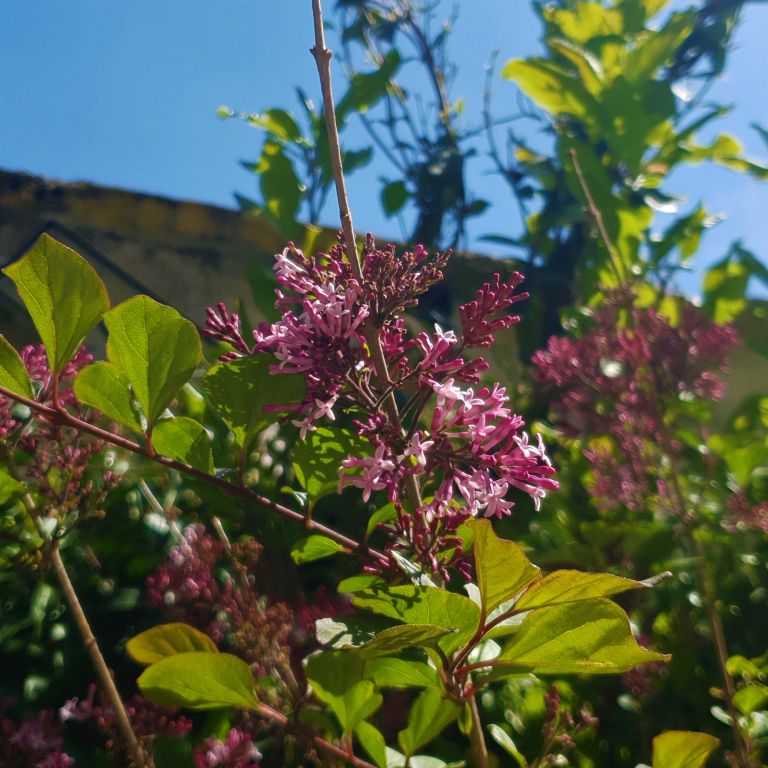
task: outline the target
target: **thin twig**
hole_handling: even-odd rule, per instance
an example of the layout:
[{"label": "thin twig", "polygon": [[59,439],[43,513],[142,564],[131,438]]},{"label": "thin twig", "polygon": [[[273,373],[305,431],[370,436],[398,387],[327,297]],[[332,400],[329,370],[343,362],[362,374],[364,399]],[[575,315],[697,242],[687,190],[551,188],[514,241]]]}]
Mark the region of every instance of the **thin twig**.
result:
[{"label": "thin twig", "polygon": [[[332,87],[330,65],[332,53],[325,45],[323,16],[320,0],[312,0],[315,42],[311,51],[316,63],[320,79],[331,159],[346,255],[355,276],[361,286],[365,284],[362,261],[357,249],[356,240],[346,187]],[[388,367],[377,328],[370,320],[365,323],[362,330],[372,356],[375,370],[377,385],[382,392],[390,386]],[[383,407],[392,424],[398,431],[403,432],[394,392],[384,400]],[[422,505],[420,488],[414,475],[406,479],[406,488],[410,502],[415,509]]]},{"label": "thin twig", "polygon": [[24,505],[44,539],[48,540],[50,545],[48,553],[51,564],[86,650],[95,669],[96,674],[114,713],[118,731],[126,749],[130,755],[135,768],[151,768],[153,762],[145,753],[133,729],[130,720],[111,673],[92,630],[64,564],[57,540],[51,541],[45,530],[34,500],[28,493],[21,497]]},{"label": "thin twig", "polygon": [[354,539],[314,520],[308,522],[305,515],[265,497],[249,488],[232,483],[221,477],[207,473],[183,462],[154,453],[150,453],[145,446],[82,420],[63,409],[58,410],[0,386],[0,395],[21,403],[52,421],[92,435],[104,441],[135,454],[143,456],[169,469],[175,470],[218,487],[228,495],[265,508],[305,526],[314,532],[331,538],[343,545],[346,553],[358,553],[388,562],[381,553]]},{"label": "thin twig", "polygon": [[596,225],[609,255],[609,260],[616,277],[620,286],[624,284],[623,271],[620,266],[621,262],[620,257],[611,239],[604,222],[601,211],[595,202],[582,169],[576,150],[572,147],[569,152],[579,183],[587,201],[588,210]]}]

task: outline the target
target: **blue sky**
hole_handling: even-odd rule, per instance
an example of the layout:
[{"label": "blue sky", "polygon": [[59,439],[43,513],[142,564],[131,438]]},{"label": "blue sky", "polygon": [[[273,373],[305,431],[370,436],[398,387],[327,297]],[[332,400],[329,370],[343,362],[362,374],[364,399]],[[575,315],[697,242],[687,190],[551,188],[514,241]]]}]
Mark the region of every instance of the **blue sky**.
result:
[{"label": "blue sky", "polygon": [[[312,35],[309,0],[132,0],[126,3],[104,0],[0,0],[0,168],[26,171],[64,180],[82,180],[232,207],[234,190],[253,195],[255,181],[237,162],[258,156],[259,131],[215,115],[220,104],[254,112],[271,107],[295,108],[293,89],[297,84],[317,94],[316,73],[309,51]],[[452,50],[460,68],[453,95],[465,97],[468,124],[478,122],[484,66],[492,49],[499,48],[501,61],[539,51],[540,27],[526,0],[462,0]],[[765,222],[768,199],[766,187],[725,170],[702,166],[676,174],[672,188],[692,204],[703,198],[711,211],[728,217],[707,236],[699,264],[716,261],[733,239],[740,238],[762,258],[768,258],[768,239]],[[711,90],[711,99],[736,105],[721,127],[739,137],[751,155],[765,158],[767,152],[749,123],[768,123],[768,4],[750,5],[736,38],[726,76]],[[480,156],[472,162],[470,183],[477,194],[495,203],[493,210],[473,225],[470,242],[477,250],[494,252],[476,239],[485,232],[516,233],[519,221],[503,184],[488,173],[491,164]],[[394,237],[401,235],[396,224],[378,211],[378,177],[388,169],[376,164],[352,177],[350,187],[356,228]],[[500,111],[514,98],[513,85],[499,81],[494,88]],[[349,145],[362,145],[365,135],[353,130]],[[685,288],[695,292],[699,277],[686,281]],[[325,223],[333,224],[334,209],[328,208]]]}]

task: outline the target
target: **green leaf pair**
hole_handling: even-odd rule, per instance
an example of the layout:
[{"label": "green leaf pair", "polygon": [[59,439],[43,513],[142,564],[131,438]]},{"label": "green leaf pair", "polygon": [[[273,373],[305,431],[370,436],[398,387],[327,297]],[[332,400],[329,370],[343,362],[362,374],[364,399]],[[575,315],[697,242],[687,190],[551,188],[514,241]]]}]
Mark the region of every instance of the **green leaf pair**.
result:
[{"label": "green leaf pair", "polygon": [[252,674],[247,664],[235,656],[219,652],[212,640],[205,634],[185,624],[173,623],[152,628],[127,641],[126,650],[134,660],[147,667],[138,679],[138,687],[150,702],[166,706],[177,706],[198,711],[232,707],[252,709],[258,705]]}]

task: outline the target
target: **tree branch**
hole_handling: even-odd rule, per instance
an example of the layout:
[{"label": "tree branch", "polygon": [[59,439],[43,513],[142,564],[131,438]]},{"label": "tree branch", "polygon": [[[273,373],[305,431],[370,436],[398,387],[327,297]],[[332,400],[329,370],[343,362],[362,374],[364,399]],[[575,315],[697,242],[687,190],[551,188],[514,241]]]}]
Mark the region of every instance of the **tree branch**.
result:
[{"label": "tree branch", "polygon": [[326,536],[343,545],[345,553],[358,553],[388,562],[381,553],[360,542],[316,521],[308,519],[304,514],[276,502],[246,487],[230,482],[223,478],[213,475],[184,463],[152,452],[147,447],[82,420],[62,409],[58,410],[16,393],[0,385],[0,394],[24,405],[52,421],[91,435],[125,450],[145,457],[169,469],[175,470],[218,487],[228,495],[265,508],[303,525],[313,532]]}]

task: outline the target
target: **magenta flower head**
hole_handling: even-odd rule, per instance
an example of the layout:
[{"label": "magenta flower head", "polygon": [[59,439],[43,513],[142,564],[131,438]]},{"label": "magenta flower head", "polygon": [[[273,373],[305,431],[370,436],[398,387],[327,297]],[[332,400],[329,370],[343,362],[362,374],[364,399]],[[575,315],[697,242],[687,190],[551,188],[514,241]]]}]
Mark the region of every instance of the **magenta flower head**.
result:
[{"label": "magenta flower head", "polygon": [[[467,356],[468,350],[490,347],[497,332],[519,322],[519,316],[506,314],[510,307],[528,296],[515,290],[524,277],[515,271],[505,280],[498,274],[478,290],[474,299],[460,307],[458,329],[440,327],[410,335],[403,311],[417,305],[420,296],[441,279],[450,254],[429,254],[422,246],[398,256],[393,245],[380,250],[369,235],[362,253],[362,283],[355,277],[341,243],[328,252],[307,256],[292,243],[276,257],[274,269],[278,285],[276,307],[282,315],[277,322],[262,324],[254,333],[253,353],[271,353],[277,360],[273,374],[301,374],[306,380],[306,398],[294,416],[302,439],[321,422],[338,421],[341,413],[351,415],[358,433],[371,443],[371,454],[347,456],[340,466],[339,488],[358,487],[366,503],[381,493],[400,510],[397,522],[390,528],[391,546],[433,570],[445,570],[444,552],[456,550],[456,530],[463,520],[475,515],[502,516],[513,511],[515,488],[531,497],[537,509],[548,492],[559,487],[541,439],[531,440],[523,430],[525,420],[511,411],[505,389],[498,384],[479,385],[489,363],[482,357]],[[245,353],[236,316],[221,305],[209,311],[209,334],[230,343],[230,356]]]}]

